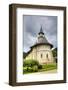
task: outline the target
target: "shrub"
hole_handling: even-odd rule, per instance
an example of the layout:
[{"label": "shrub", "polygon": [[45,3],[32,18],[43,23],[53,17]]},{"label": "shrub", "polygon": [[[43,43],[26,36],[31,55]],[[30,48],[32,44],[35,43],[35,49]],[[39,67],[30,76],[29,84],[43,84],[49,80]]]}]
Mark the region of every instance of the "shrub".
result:
[{"label": "shrub", "polygon": [[42,69],[42,65],[38,65],[38,69]]},{"label": "shrub", "polygon": [[24,66],[26,66],[31,67],[35,65],[39,65],[39,62],[35,60],[24,60],[23,65]]},{"label": "shrub", "polygon": [[37,60],[24,60],[23,65],[24,69],[23,67],[23,71],[24,73],[33,72],[37,72],[39,70],[37,69],[42,69],[42,64],[41,66]]},{"label": "shrub", "polygon": [[27,72],[27,67],[23,67],[23,72]]},{"label": "shrub", "polygon": [[30,72],[34,71],[33,70],[32,67],[28,67],[27,71]]},{"label": "shrub", "polygon": [[35,65],[33,67],[32,66],[33,72],[37,72],[38,71],[38,67],[39,66]]},{"label": "shrub", "polygon": [[29,61],[28,60],[24,60],[23,65],[24,67],[29,65]]},{"label": "shrub", "polygon": [[37,65],[38,67],[39,63],[39,62],[35,60],[32,60],[32,66]]}]

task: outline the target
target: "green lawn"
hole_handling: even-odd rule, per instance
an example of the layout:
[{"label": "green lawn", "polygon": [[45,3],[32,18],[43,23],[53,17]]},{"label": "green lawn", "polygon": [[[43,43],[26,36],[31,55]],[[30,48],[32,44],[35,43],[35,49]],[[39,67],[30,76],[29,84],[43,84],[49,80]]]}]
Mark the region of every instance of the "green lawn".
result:
[{"label": "green lawn", "polygon": [[57,69],[57,64],[55,63],[50,64],[42,65],[42,69],[38,70],[41,71],[47,71],[55,69]]},{"label": "green lawn", "polygon": [[52,63],[50,64],[46,64],[42,65],[42,68],[37,70],[38,71],[33,72],[35,71],[28,71],[22,73],[25,74],[26,74],[38,72],[42,72],[52,70],[57,69],[57,64],[56,63]]}]

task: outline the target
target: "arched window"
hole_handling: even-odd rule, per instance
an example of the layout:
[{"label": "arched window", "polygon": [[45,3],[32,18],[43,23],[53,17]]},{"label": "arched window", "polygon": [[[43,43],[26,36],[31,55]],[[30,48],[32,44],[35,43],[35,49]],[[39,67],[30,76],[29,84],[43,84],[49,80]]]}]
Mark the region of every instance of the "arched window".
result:
[{"label": "arched window", "polygon": [[48,58],[48,54],[46,54],[46,58]]},{"label": "arched window", "polygon": [[41,55],[41,59],[43,57],[42,53]]},{"label": "arched window", "polygon": [[47,53],[46,56],[46,57],[48,60],[49,62],[49,57]]}]

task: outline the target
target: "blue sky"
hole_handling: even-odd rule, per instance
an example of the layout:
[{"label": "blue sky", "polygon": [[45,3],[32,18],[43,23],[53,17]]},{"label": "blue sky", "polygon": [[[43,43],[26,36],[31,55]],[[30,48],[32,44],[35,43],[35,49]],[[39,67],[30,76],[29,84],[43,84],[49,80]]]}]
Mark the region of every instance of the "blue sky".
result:
[{"label": "blue sky", "polygon": [[45,34],[45,36],[50,43],[53,44],[54,47],[57,47],[57,16],[44,16],[30,15],[24,15],[23,18],[24,18],[23,22],[24,28],[23,27],[24,31],[24,41],[23,39],[24,45],[24,50],[22,51],[26,52],[30,50],[30,46],[31,46],[37,41],[37,37],[39,30],[40,32],[41,25],[43,30],[43,31]]}]

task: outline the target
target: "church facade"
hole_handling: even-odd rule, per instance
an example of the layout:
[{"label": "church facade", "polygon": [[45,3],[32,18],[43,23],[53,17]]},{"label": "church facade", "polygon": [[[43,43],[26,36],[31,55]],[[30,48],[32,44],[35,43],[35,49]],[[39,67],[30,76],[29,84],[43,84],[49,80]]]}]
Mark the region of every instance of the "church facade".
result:
[{"label": "church facade", "polygon": [[54,62],[54,58],[52,52],[53,45],[50,43],[48,41],[45,36],[44,32],[43,31],[41,26],[40,32],[38,34],[37,41],[34,45],[30,47],[30,51],[28,52],[27,53],[27,57],[26,55],[25,60],[31,60],[29,59],[33,60],[37,60],[40,64],[53,63]]}]

